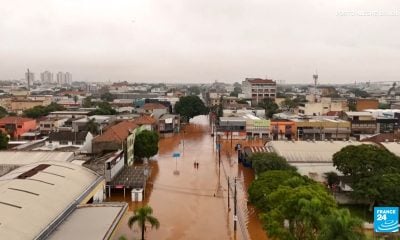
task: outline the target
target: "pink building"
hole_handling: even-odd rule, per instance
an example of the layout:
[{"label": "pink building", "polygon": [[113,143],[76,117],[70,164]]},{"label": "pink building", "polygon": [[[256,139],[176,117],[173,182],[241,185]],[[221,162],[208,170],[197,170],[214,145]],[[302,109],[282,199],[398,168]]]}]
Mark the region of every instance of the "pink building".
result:
[{"label": "pink building", "polygon": [[36,124],[36,120],[34,119],[27,118],[21,117],[11,116],[9,117],[5,117],[1,119],[0,120],[0,131],[9,135],[11,139],[19,139],[23,133],[25,133],[36,129],[37,125]]}]

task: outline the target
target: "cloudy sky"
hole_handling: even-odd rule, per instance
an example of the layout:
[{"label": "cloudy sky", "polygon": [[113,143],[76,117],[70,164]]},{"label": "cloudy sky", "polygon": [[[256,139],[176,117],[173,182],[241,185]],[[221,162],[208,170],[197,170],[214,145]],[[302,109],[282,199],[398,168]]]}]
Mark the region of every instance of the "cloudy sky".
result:
[{"label": "cloudy sky", "polygon": [[241,81],[246,77],[266,77],[291,83],[307,83],[312,81],[312,75],[317,68],[321,83],[338,83],[368,81],[400,80],[400,0],[340,0],[336,1],[310,0],[119,0],[112,1],[106,0],[0,0],[0,79],[18,79],[24,77],[24,72],[28,67],[38,76],[43,70],[72,72],[74,80],[100,81],[161,82],[211,82],[215,80],[230,82]]}]

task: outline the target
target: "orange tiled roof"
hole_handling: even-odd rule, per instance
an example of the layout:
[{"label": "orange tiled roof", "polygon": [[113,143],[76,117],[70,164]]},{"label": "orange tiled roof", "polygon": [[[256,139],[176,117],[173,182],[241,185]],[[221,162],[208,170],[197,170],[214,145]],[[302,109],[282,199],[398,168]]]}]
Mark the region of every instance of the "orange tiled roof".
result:
[{"label": "orange tiled roof", "polygon": [[9,116],[7,117],[1,118],[0,120],[0,124],[5,124],[9,123],[20,124],[25,122],[34,121],[35,121],[34,119],[21,117],[13,116]]},{"label": "orange tiled roof", "polygon": [[124,121],[110,127],[101,135],[94,138],[94,142],[114,142],[112,141],[122,142],[127,138],[130,133],[129,131],[134,129],[138,127],[134,122],[130,121]]},{"label": "orange tiled roof", "polygon": [[134,122],[134,123],[138,125],[155,124],[156,122],[156,120],[152,117],[147,115],[144,115],[140,116],[141,117],[135,119]]},{"label": "orange tiled roof", "polygon": [[164,109],[168,108],[162,104],[158,103],[146,103],[142,108],[145,110],[163,109]]}]

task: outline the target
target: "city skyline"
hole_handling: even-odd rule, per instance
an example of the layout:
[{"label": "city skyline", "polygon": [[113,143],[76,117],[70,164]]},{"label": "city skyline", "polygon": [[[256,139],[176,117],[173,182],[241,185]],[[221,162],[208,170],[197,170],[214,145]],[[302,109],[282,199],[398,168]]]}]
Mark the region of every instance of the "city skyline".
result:
[{"label": "city skyline", "polygon": [[396,81],[400,79],[400,74],[396,70],[400,62],[400,47],[397,41],[400,34],[396,31],[400,17],[400,4],[392,1],[350,1],[322,2],[309,0],[300,2],[286,1],[217,1],[179,1],[172,3],[153,1],[121,1],[111,4],[107,1],[42,1],[38,3],[20,0],[2,4],[0,11],[0,30],[4,35],[0,40],[0,55],[3,60],[0,69],[0,79],[23,79],[26,67],[38,74],[47,69],[67,69],[74,74],[74,81],[104,82],[108,81],[155,82],[175,83],[179,82],[200,83],[209,83],[217,80],[221,82],[242,82],[247,76],[283,80],[287,83],[312,83],[312,74],[317,70],[322,84],[386,81]]}]

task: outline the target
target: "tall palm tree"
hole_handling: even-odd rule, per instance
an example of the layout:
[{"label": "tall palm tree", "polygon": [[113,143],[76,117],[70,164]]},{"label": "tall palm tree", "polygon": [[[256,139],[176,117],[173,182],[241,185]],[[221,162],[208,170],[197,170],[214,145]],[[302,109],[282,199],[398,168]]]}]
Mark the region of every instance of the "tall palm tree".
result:
[{"label": "tall palm tree", "polygon": [[363,222],[361,219],[351,216],[348,209],[340,209],[335,211],[324,219],[323,222],[324,226],[321,231],[318,240],[330,240],[334,239],[347,240],[361,240],[366,239],[365,235],[363,232]]},{"label": "tall palm tree", "polygon": [[153,209],[149,206],[144,206],[144,207],[137,209],[134,211],[134,215],[129,218],[128,222],[128,226],[132,229],[133,224],[137,223],[141,228],[142,234],[142,238],[140,239],[144,240],[145,226],[146,222],[147,222],[151,224],[151,228],[156,227],[154,228],[158,229],[160,225],[158,219],[153,216],[152,217]]}]

